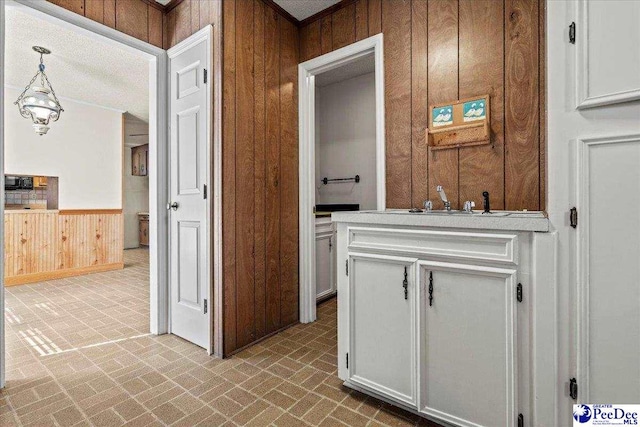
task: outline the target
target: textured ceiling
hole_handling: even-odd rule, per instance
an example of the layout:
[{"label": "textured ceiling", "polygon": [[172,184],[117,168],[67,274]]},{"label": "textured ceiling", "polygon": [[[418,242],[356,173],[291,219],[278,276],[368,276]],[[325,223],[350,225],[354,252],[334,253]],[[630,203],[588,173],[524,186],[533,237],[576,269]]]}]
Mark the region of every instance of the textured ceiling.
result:
[{"label": "textured ceiling", "polygon": [[73,31],[67,26],[63,27],[48,20],[44,20],[11,6],[6,12],[6,32],[5,85],[24,88],[36,72],[40,56],[32,50],[32,45],[38,45],[51,49],[52,55],[46,55],[44,60],[48,77],[63,106],[66,98],[129,112],[133,116],[147,122],[149,115],[148,94],[149,70],[148,61],[143,57],[117,47],[110,43],[105,44]]},{"label": "textured ceiling", "polygon": [[336,83],[366,74],[370,73],[375,71],[375,59],[374,54],[370,54],[361,58],[334,69],[316,75],[315,80],[316,86],[321,87]]},{"label": "textured ceiling", "polygon": [[166,5],[172,0],[156,0],[156,2],[162,4],[162,5]]},{"label": "textured ceiling", "polygon": [[341,0],[273,0],[275,2],[294,17],[300,21],[305,19],[335,4]]}]

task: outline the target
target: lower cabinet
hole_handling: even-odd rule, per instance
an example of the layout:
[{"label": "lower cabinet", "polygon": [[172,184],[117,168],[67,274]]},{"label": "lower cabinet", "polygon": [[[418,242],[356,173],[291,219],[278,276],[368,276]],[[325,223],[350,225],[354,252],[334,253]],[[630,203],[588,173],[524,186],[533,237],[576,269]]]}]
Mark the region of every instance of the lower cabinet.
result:
[{"label": "lower cabinet", "polygon": [[349,262],[350,294],[350,349],[347,362],[350,382],[374,390],[395,401],[411,405],[417,405],[416,350],[416,340],[417,324],[416,320],[415,259],[385,256],[350,256]]},{"label": "lower cabinet", "polygon": [[516,271],[512,269],[502,269],[478,266],[441,263],[419,262],[419,271],[422,297],[420,309],[421,325],[420,343],[421,409],[424,413],[460,426],[514,426],[517,422],[515,400],[516,386],[515,361],[516,301]]},{"label": "lower cabinet", "polygon": [[530,422],[530,375],[531,363],[529,347],[531,318],[524,291],[518,281],[530,279],[528,256],[521,261],[518,256],[530,239],[528,235],[442,231],[349,227],[338,224],[338,353],[338,374],[348,385],[435,420],[458,426],[498,426],[513,427]]},{"label": "lower cabinet", "polygon": [[316,252],[316,299],[320,300],[336,294],[335,256],[335,235],[332,223],[330,218],[318,218],[316,221],[315,246]]}]

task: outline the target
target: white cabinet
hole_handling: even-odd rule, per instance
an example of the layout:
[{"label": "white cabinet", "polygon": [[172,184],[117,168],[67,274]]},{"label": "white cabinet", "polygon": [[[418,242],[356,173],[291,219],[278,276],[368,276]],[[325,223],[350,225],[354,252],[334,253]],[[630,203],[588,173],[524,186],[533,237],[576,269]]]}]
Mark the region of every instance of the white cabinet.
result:
[{"label": "white cabinet", "polygon": [[450,263],[420,262],[421,302],[420,306],[421,320],[421,411],[427,414],[460,426],[513,426],[518,422],[515,407],[516,377],[515,372],[516,291],[516,270]]},{"label": "white cabinet", "polygon": [[316,238],[316,299],[318,300],[326,298],[336,293],[335,264],[335,235],[333,225],[329,216],[326,218],[317,218],[315,234]]},{"label": "white cabinet", "polygon": [[[535,425],[531,403],[538,390],[531,377],[539,368],[531,351],[532,343],[543,339],[530,327],[536,321],[532,316],[535,299],[532,278],[545,276],[537,269],[545,267],[535,243],[538,239],[530,232],[447,230],[400,226],[392,227],[373,224],[337,223],[338,343],[338,374],[346,385],[390,402],[428,418],[458,426],[518,426],[520,417],[526,425]],[[543,305],[545,296],[539,296],[538,304]]]},{"label": "white cabinet", "polygon": [[350,381],[361,386],[374,390],[395,401],[412,405],[416,405],[416,298],[414,272],[415,259],[389,256],[362,255],[349,257],[350,297],[350,312],[352,328],[350,332],[350,348],[347,360]]}]

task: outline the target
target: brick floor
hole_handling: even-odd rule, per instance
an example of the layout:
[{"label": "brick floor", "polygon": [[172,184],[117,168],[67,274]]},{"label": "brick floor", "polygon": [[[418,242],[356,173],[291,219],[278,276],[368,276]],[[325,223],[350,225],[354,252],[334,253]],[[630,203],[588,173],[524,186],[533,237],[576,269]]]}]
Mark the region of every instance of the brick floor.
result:
[{"label": "brick floor", "polygon": [[253,426],[396,426],[435,425],[377,400],[343,387],[336,375],[336,300],[331,300],[319,306],[317,322],[293,327],[228,359],[223,360],[208,356],[202,349],[174,336],[153,336],[149,334],[149,313],[148,250],[137,249],[125,251],[126,266],[123,270],[6,288],[6,319],[7,387],[0,392],[0,426],[161,426],[165,425],[188,426],[248,425]]}]

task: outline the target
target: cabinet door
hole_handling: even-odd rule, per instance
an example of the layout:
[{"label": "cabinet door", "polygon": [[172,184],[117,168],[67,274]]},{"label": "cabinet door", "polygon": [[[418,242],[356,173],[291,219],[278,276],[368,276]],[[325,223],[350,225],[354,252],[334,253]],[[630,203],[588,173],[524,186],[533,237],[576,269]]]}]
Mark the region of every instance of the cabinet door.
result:
[{"label": "cabinet door", "polygon": [[415,259],[380,255],[350,255],[349,264],[350,338],[348,359],[349,381],[397,401],[417,408],[416,348],[417,324],[416,316],[415,269]]},{"label": "cabinet door", "polygon": [[420,262],[421,302],[421,396],[422,412],[459,426],[516,426],[516,377],[515,372],[516,270],[452,264]]},{"label": "cabinet door", "polygon": [[332,286],[331,251],[331,235],[317,235],[316,236],[316,297],[319,299],[329,295],[333,292]]}]

